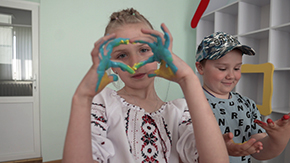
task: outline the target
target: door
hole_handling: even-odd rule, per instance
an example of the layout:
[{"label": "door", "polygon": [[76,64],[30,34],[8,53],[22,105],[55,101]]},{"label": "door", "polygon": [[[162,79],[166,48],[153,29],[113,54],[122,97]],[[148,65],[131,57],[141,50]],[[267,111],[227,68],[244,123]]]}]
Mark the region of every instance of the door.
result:
[{"label": "door", "polygon": [[39,4],[31,2],[8,0],[0,0],[0,162],[5,161],[41,157],[40,136],[40,124],[39,85],[39,9]]}]

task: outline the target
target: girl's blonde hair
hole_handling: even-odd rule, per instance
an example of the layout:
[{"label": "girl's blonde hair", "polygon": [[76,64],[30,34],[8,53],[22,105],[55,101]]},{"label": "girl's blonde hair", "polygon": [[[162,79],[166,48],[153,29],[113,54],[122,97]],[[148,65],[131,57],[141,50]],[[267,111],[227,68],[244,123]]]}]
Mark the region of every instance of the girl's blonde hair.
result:
[{"label": "girl's blonde hair", "polygon": [[144,23],[148,25],[152,30],[153,28],[153,27],[149,21],[141,14],[136,10],[132,8],[127,8],[129,9],[120,10],[122,11],[112,13],[110,17],[110,20],[105,30],[105,35],[106,35],[111,32],[110,31],[123,25],[130,24],[140,23]]}]

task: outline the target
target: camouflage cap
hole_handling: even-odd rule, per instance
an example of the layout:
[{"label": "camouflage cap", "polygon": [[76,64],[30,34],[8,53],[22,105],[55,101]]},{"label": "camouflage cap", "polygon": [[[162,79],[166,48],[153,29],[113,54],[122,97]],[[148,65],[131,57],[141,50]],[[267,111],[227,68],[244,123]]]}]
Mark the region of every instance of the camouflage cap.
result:
[{"label": "camouflage cap", "polygon": [[216,60],[224,56],[225,54],[234,49],[238,49],[244,54],[251,55],[255,55],[255,51],[250,47],[245,45],[241,45],[241,43],[235,38],[231,35],[227,33],[223,32],[216,32],[212,34],[208,36],[207,36],[203,39],[198,47],[196,54],[196,62],[199,62],[203,60],[203,59]]}]

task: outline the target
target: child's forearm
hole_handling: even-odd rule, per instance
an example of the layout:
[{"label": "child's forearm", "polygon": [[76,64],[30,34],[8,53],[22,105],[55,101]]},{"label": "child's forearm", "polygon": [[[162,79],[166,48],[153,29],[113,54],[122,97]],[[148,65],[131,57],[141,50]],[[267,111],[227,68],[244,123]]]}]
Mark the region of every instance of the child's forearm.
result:
[{"label": "child's forearm", "polygon": [[90,113],[91,107],[91,98],[87,98],[83,96],[80,96],[76,93],[73,97],[70,117],[65,143],[63,157],[63,163],[70,163],[89,162],[87,163],[93,162],[92,154],[91,139]]},{"label": "child's forearm", "polygon": [[199,155],[199,161],[203,163],[213,163],[211,162],[220,163],[225,163],[229,162],[228,154],[226,148],[223,138],[215,117],[205,96],[198,78],[194,73],[192,75],[188,76],[183,80],[179,83],[183,91],[186,100],[188,105],[189,110],[192,120],[196,140],[196,144],[198,149]]},{"label": "child's forearm", "polygon": [[[252,136],[263,143],[263,150],[259,151],[261,152],[259,153],[252,154],[253,157],[258,160],[266,160],[271,159],[275,157],[276,157],[282,153],[285,148],[287,144],[289,139],[287,138],[283,138],[283,136],[282,134],[280,138],[271,138],[270,136],[266,136],[265,137],[266,133],[261,133],[263,134],[257,134]],[[264,135],[264,138],[259,140],[259,137],[262,135]]]}]

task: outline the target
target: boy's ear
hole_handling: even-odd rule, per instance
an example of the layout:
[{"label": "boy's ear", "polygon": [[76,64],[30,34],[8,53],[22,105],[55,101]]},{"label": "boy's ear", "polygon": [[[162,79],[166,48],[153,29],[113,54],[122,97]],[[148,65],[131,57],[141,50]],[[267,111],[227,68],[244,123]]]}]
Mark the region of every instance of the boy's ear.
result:
[{"label": "boy's ear", "polygon": [[195,64],[198,71],[200,75],[203,75],[204,74],[203,69],[203,67],[201,63],[200,62],[196,62]]}]

